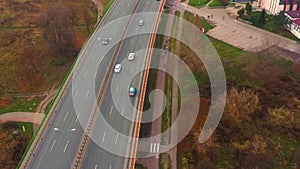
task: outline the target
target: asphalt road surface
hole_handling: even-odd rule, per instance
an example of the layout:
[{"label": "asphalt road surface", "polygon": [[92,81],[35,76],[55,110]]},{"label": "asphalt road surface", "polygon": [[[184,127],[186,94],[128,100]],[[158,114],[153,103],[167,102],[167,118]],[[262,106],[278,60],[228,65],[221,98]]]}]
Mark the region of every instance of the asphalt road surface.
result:
[{"label": "asphalt road surface", "polygon": [[[137,89],[140,82],[139,75],[136,75],[134,79],[131,79],[132,74],[136,74],[140,70],[145,63],[146,60],[147,50],[143,50],[149,46],[151,36],[150,34],[140,35],[131,37],[125,40],[122,46],[116,63],[122,63],[122,69],[120,73],[113,73],[113,83],[111,79],[106,90],[104,99],[101,105],[100,110],[103,116],[97,116],[94,129],[92,133],[92,137],[93,141],[91,141],[88,147],[83,165],[83,168],[106,168],[119,169],[123,168],[125,158],[128,146],[131,144],[129,139],[125,137],[129,135],[132,123],[129,119],[133,120],[136,116],[136,112],[134,107],[140,93],[137,92],[136,97],[129,98],[128,94],[129,84]],[[148,12],[158,12],[161,2],[159,1],[155,1],[143,0],[137,10],[137,13]],[[148,28],[152,28],[155,20],[149,21],[146,18],[144,26],[138,26],[138,22],[140,19],[144,19],[143,16],[136,16],[133,20],[129,28],[129,32],[130,34],[141,29]],[[134,61],[128,61],[127,57],[130,52],[137,52]],[[114,153],[111,153],[110,149],[112,149]],[[115,131],[111,131],[112,127]],[[130,99],[130,102],[125,101]]]}]

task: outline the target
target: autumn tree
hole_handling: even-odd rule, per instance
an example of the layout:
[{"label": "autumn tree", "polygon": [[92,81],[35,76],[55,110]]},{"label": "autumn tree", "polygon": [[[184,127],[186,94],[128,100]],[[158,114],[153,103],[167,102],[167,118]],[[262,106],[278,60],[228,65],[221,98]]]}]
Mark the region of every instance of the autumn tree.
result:
[{"label": "autumn tree", "polygon": [[225,107],[226,112],[234,121],[238,123],[242,121],[249,120],[251,114],[252,114],[257,110],[261,108],[258,94],[256,93],[251,89],[243,89],[239,91],[235,88],[233,88],[229,93],[226,102],[226,109]]},{"label": "autumn tree", "polygon": [[76,51],[75,46],[75,33],[74,24],[75,17],[73,9],[66,5],[61,3],[49,3],[46,8],[39,16],[37,19],[37,25],[41,27],[43,30],[43,35],[45,39],[47,39],[49,45],[49,49],[55,52],[56,54],[66,56],[72,56],[74,55]]}]

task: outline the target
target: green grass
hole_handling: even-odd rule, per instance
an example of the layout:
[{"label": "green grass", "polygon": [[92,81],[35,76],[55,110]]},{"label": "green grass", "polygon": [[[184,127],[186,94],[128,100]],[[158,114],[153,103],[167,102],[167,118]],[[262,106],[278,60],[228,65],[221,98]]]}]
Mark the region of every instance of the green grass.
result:
[{"label": "green grass", "polygon": [[183,84],[184,84],[188,86],[191,86],[193,81],[193,77],[195,79],[198,85],[208,84],[209,82],[209,78],[207,73],[195,73],[194,75],[188,74],[183,74],[181,78],[182,85]]},{"label": "green grass", "polygon": [[[197,27],[200,28],[204,27],[203,28],[205,29],[205,33],[209,31],[209,30],[214,28],[214,26],[209,23],[209,22],[204,19],[199,18],[200,22],[197,22],[195,23],[195,18],[194,14],[191,13],[186,11],[185,13],[184,11],[184,18],[188,21],[194,24],[196,24]],[[198,26],[197,24],[198,23]]]},{"label": "green grass", "polygon": [[200,19],[200,27],[203,27],[205,29],[205,33],[209,31],[209,30],[214,28],[214,26],[210,24],[210,23],[203,19]]},{"label": "green grass", "polygon": [[[32,138],[33,134],[34,134],[33,129],[33,123],[23,122],[18,122],[18,130],[20,134],[23,134],[29,137],[30,138]],[[25,128],[25,132],[24,133],[23,128],[22,126],[26,127]]]},{"label": "green grass", "polygon": [[202,6],[208,3],[210,0],[190,0],[188,4],[192,6]]},{"label": "green grass", "polygon": [[260,11],[254,11],[256,12],[251,12],[253,13],[249,16],[242,16],[242,20],[243,19],[253,22],[251,23],[255,23],[252,25],[260,28],[271,32],[279,35],[290,39],[295,41],[299,41],[300,40],[289,31],[286,29],[279,29],[275,26],[278,26],[274,23],[275,21],[275,16],[271,15],[267,15],[266,25],[261,25],[255,24],[257,19],[258,19],[261,13]]},{"label": "green grass", "polygon": [[223,6],[225,5],[223,4],[218,0],[214,0],[209,4],[207,5],[210,7]]},{"label": "green grass", "polygon": [[[162,123],[161,132],[163,132],[167,130],[171,125],[172,107],[172,86],[173,82],[172,77],[168,74],[166,74],[165,77],[165,83],[164,90],[166,97],[167,100],[165,110],[163,111],[162,118]],[[163,139],[162,142],[164,142]]]},{"label": "green grass", "polygon": [[148,168],[142,165],[143,164],[135,163],[135,169],[148,169]]},{"label": "green grass", "polygon": [[35,112],[37,108],[41,101],[41,98],[38,98],[38,97],[28,100],[26,98],[22,98],[18,97],[19,98],[13,98],[12,102],[15,103],[10,106],[2,109],[0,110],[0,114],[2,114],[10,112]]},{"label": "green grass", "polygon": [[175,16],[180,17],[180,12],[179,11],[175,11]]},{"label": "green grass", "polygon": [[209,39],[217,51],[220,57],[223,58],[230,59],[234,59],[240,56],[241,56],[241,54],[245,53],[242,49],[235,47],[229,44],[222,41],[216,39],[212,37],[207,35]]}]

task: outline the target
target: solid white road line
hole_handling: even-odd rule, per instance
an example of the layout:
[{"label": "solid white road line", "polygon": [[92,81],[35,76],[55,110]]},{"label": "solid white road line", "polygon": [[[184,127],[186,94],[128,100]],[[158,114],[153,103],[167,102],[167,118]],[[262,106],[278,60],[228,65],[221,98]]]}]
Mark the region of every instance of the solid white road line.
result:
[{"label": "solid white road line", "polygon": [[68,111],[65,116],[63,121],[65,122],[66,119],[69,113]]},{"label": "solid white road line", "polygon": [[152,152],[153,143],[151,143],[150,146],[150,152]]},{"label": "solid white road line", "polygon": [[97,163],[94,168],[95,169],[97,169]]},{"label": "solid white road line", "polygon": [[94,80],[96,77],[97,73],[94,74]]},{"label": "solid white road line", "polygon": [[110,110],[110,113],[109,114],[111,115],[113,109],[113,105]]},{"label": "solid white road line", "polygon": [[105,131],[102,139],[102,142],[103,144],[105,139],[106,133]]},{"label": "solid white road line", "polygon": [[119,134],[118,132],[115,140],[115,144],[116,144],[118,139]]},{"label": "solid white road line", "polygon": [[159,149],[160,143],[157,143],[157,148],[156,153],[159,153]]},{"label": "solid white road line", "polygon": [[118,92],[119,86],[119,84],[116,88],[116,92]]},{"label": "solid white road line", "polygon": [[68,140],[63,151],[64,152],[65,152],[69,144],[69,142]]},{"label": "solid white road line", "polygon": [[110,166],[109,169],[111,169],[112,168],[110,164]]},{"label": "solid white road line", "polygon": [[85,97],[87,98],[89,94],[89,90],[88,90]]},{"label": "solid white road line", "polygon": [[56,142],[56,141],[55,139],[50,149],[50,153],[52,151]]}]

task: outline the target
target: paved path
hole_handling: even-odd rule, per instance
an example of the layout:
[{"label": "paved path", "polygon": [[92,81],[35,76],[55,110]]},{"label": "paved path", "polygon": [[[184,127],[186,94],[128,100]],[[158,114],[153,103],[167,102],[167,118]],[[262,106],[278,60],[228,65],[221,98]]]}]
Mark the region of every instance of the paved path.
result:
[{"label": "paved path", "polygon": [[3,123],[11,121],[15,121],[20,122],[18,121],[25,122],[29,122],[37,124],[40,124],[43,118],[44,118],[44,114],[29,112],[14,112],[10,113],[0,114],[0,123]]},{"label": "paved path", "polygon": [[51,89],[50,91],[38,93],[39,94],[36,93],[32,95],[27,95],[29,94],[23,95],[17,95],[20,97],[34,97],[44,95],[46,96],[41,102],[38,107],[36,112],[11,112],[3,114],[0,114],[0,123],[3,123],[11,121],[20,122],[30,122],[36,124],[40,124],[44,117],[45,112],[47,107],[52,100],[55,95],[57,91],[55,88],[55,84]]},{"label": "paved path", "polygon": [[300,53],[300,45],[294,41],[289,39],[258,28],[241,22],[234,19],[228,16],[225,9],[210,9],[206,6],[199,9],[188,5],[183,3],[177,5],[178,9],[183,9],[192,13],[196,14],[200,16],[206,17],[213,14],[213,19],[209,19],[212,23],[216,25],[216,27],[208,32],[208,35],[210,35],[217,39],[221,40],[230,44],[237,47],[244,49],[248,51],[260,51],[265,49],[273,45],[277,45],[283,48],[296,53]]}]

